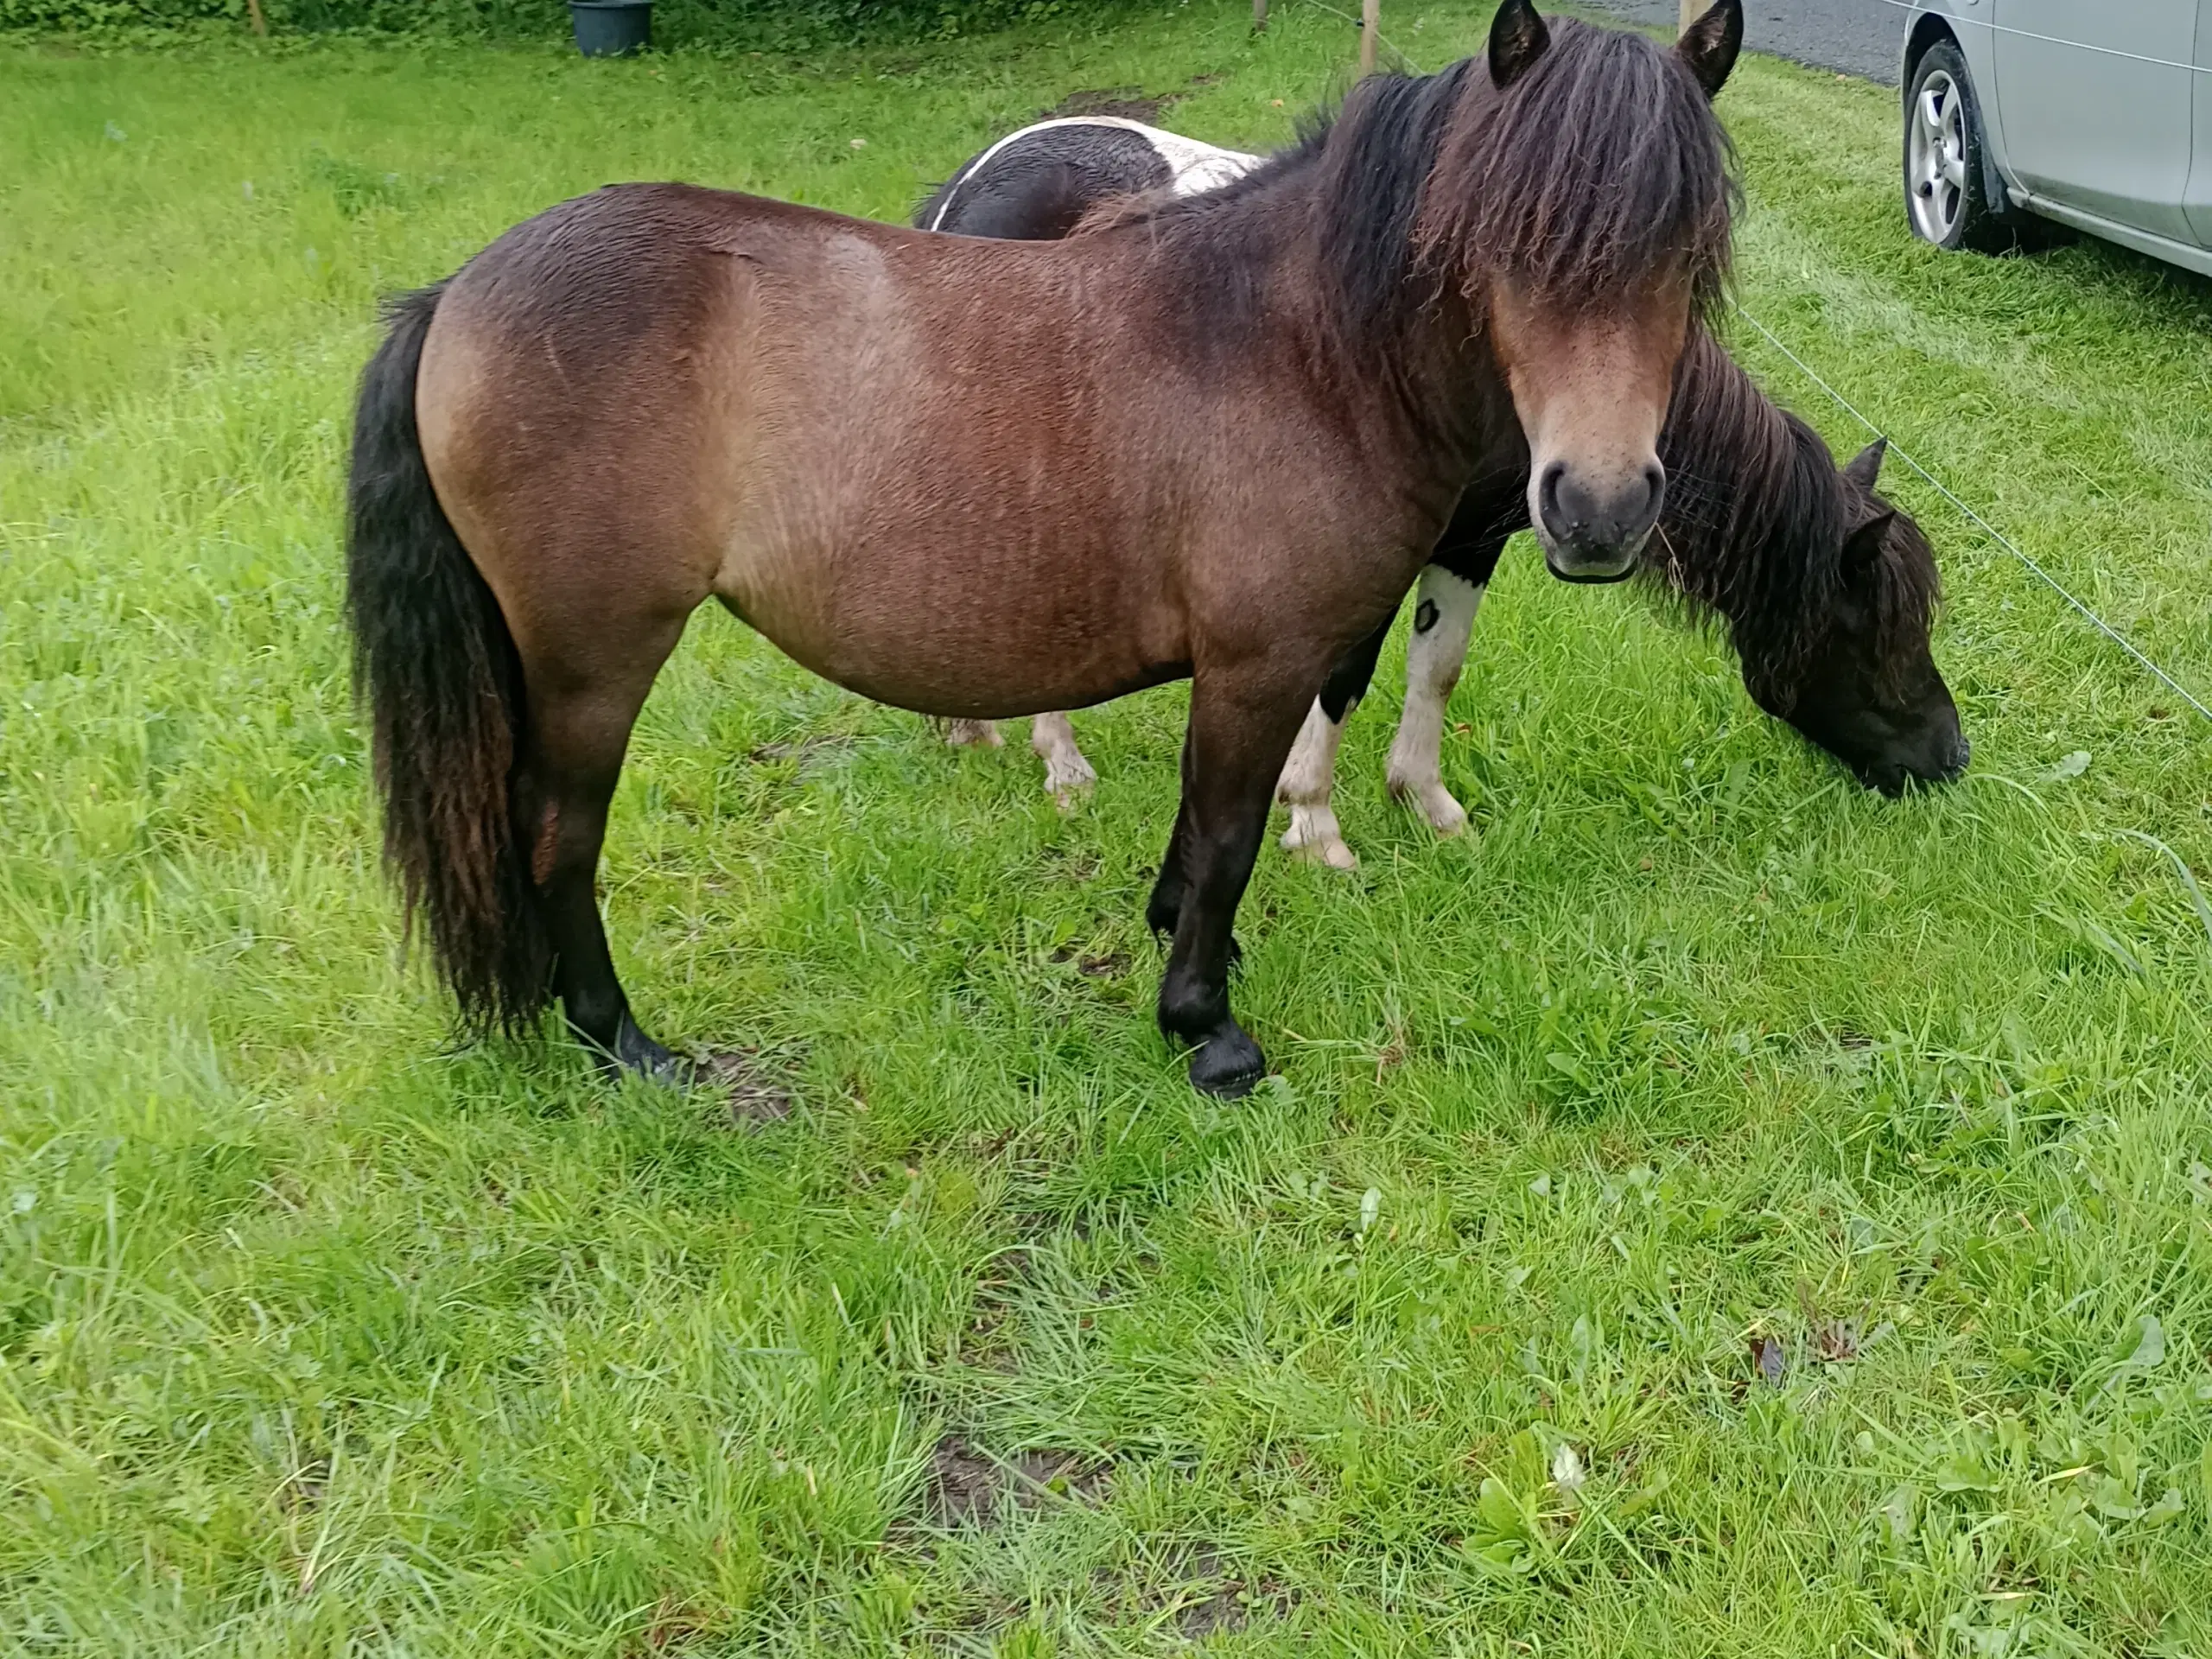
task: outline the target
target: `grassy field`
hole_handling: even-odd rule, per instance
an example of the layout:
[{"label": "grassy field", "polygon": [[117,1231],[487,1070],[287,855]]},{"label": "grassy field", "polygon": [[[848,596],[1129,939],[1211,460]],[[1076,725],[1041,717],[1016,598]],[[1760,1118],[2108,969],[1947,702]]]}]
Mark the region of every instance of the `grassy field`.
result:
[{"label": "grassy field", "polygon": [[[0,47],[0,1653],[131,1655],[1154,1652],[1192,1641],[1262,1654],[2200,1655],[2212,1650],[2212,928],[2179,868],[2212,881],[2211,730],[1900,472],[1891,484],[1936,536],[1951,594],[1937,646],[1976,743],[1970,782],[1899,804],[1866,796],[1750,707],[1725,651],[1624,593],[1572,591],[1513,557],[1484,615],[1445,758],[1478,833],[1438,846],[1382,790],[1393,693],[1355,721],[1340,807],[1365,868],[1348,880],[1267,855],[1247,904],[1240,1007],[1282,1075],[1235,1107],[1195,1097],[1149,1019],[1158,958],[1138,912],[1173,808],[1179,689],[1081,718],[1104,779],[1089,810],[1062,819],[1026,753],[950,753],[906,717],[813,682],[723,615],[702,613],[649,707],[618,805],[605,882],[615,949],[650,1026],[680,1040],[754,1046],[789,1071],[791,1114],[738,1120],[713,1098],[599,1087],[564,1047],[459,1051],[380,880],[338,606],[340,455],[378,293],[442,275],[513,219],[613,178],[690,177],[890,218],[984,140],[1083,90],[1188,95],[1165,118],[1220,142],[1277,142],[1351,54],[1338,16],[1294,3],[1255,42],[1243,0],[1191,0],[1106,35],[1075,25],[804,67],[738,56],[588,65],[556,52],[332,48],[104,56]],[[1739,296],[1840,388],[2201,692],[2212,680],[2212,289],[2094,245],[2003,263],[1943,257],[1908,242],[1896,200],[1891,93],[1760,61],[1726,96],[1750,185]],[[1397,44],[1430,68],[1477,42],[1484,5],[1396,4]],[[1864,437],[1744,327],[1739,351],[1840,447]]]}]

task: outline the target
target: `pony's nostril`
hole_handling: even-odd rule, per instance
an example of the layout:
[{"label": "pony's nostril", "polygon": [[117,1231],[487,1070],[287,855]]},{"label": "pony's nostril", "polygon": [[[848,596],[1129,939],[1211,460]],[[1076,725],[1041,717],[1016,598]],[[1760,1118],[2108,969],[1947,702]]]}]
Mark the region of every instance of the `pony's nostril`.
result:
[{"label": "pony's nostril", "polygon": [[1647,523],[1656,523],[1663,507],[1667,475],[1663,467],[1655,460],[1645,467],[1643,474],[1648,493],[1645,518]]},{"label": "pony's nostril", "polygon": [[1563,461],[1554,461],[1545,468],[1540,477],[1538,493],[1538,509],[1542,526],[1556,539],[1565,539],[1570,528],[1565,522],[1560,499],[1560,486],[1567,470]]}]

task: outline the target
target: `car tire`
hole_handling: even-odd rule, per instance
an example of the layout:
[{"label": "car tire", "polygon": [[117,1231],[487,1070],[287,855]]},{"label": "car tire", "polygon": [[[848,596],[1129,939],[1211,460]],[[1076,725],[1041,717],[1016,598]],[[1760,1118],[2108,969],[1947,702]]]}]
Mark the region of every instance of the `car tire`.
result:
[{"label": "car tire", "polygon": [[1993,202],[1986,193],[1986,137],[1965,60],[1956,46],[1946,41],[1931,48],[1919,61],[1904,107],[1904,181],[1906,216],[1914,235],[1944,250],[2001,253],[2019,245],[2027,218],[2001,199]]}]

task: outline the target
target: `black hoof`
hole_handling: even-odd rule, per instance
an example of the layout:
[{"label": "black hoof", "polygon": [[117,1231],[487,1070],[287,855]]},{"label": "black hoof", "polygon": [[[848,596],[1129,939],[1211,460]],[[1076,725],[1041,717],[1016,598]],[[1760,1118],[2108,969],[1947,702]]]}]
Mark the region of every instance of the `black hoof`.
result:
[{"label": "black hoof", "polygon": [[612,1046],[593,1045],[595,1062],[602,1075],[611,1079],[626,1075],[667,1087],[685,1088],[700,1080],[700,1069],[695,1063],[678,1056],[642,1031],[626,1011],[620,1021]]},{"label": "black hoof", "polygon": [[1233,1099],[1248,1096],[1265,1075],[1265,1059],[1258,1045],[1232,1020],[1207,1039],[1192,1057],[1189,1068],[1190,1081],[1199,1091],[1218,1098]]}]

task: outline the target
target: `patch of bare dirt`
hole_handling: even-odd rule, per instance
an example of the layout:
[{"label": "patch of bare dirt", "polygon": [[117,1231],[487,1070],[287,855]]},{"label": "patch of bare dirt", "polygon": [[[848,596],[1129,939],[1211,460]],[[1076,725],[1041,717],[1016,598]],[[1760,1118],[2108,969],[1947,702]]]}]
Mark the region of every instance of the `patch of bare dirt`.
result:
[{"label": "patch of bare dirt", "polygon": [[1089,881],[1099,874],[1101,864],[1096,854],[1086,849],[1048,847],[1040,851],[1037,860],[1050,877],[1079,884]]},{"label": "patch of bare dirt", "polygon": [[1857,1359],[1860,1351],[1860,1340],[1857,1321],[1839,1319],[1822,1322],[1815,1327],[1814,1334],[1814,1351],[1816,1357],[1823,1363],[1845,1363]]},{"label": "patch of bare dirt", "polygon": [[925,1498],[931,1520],[940,1526],[993,1526],[1007,1510],[1033,1510],[1054,1499],[1092,1503],[1101,1498],[1111,1473],[1110,1465],[1071,1452],[1037,1448],[1001,1458],[974,1446],[957,1435],[945,1438],[932,1452]]},{"label": "patch of bare dirt", "polygon": [[1069,944],[1055,948],[1048,959],[1056,965],[1074,964],[1078,973],[1090,979],[1118,979],[1128,972],[1132,964],[1128,953],[1117,950],[1094,952],[1079,944]]},{"label": "patch of bare dirt", "polygon": [[747,752],[747,760],[756,766],[772,766],[790,763],[798,779],[811,779],[841,764],[860,741],[852,734],[823,733],[760,745]]},{"label": "patch of bare dirt", "polygon": [[1249,1579],[1231,1568],[1213,1548],[1201,1545],[1175,1568],[1183,1582],[1166,1592],[1149,1595],[1141,1604],[1147,1613],[1167,1612],[1184,1639],[1196,1643],[1217,1633],[1234,1634],[1244,1630],[1256,1619],[1281,1619],[1294,1605],[1295,1597],[1281,1581],[1267,1575]]},{"label": "patch of bare dirt", "polygon": [[694,1643],[715,1633],[717,1622],[711,1614],[683,1604],[671,1596],[664,1596],[657,1605],[652,1618],[644,1634],[645,1649],[651,1654],[673,1653],[685,1649]]},{"label": "patch of bare dirt", "polygon": [[1133,120],[1149,124],[1158,123],[1165,111],[1177,104],[1219,82],[1221,75],[1208,73],[1192,77],[1183,91],[1147,98],[1139,87],[1130,86],[1106,89],[1085,89],[1070,92],[1053,108],[1039,112],[1043,119],[1093,117],[1106,117]]},{"label": "patch of bare dirt", "polygon": [[736,1049],[709,1052],[695,1061],[695,1086],[718,1092],[722,1096],[718,1116],[728,1127],[747,1130],[790,1117],[795,1102],[785,1076],[755,1050]]},{"label": "patch of bare dirt", "polygon": [[1052,108],[1040,112],[1040,118],[1050,119],[1103,116],[1133,120],[1149,124],[1157,123],[1164,109],[1173,102],[1173,95],[1152,98],[1143,96],[1139,87],[1088,89],[1071,92]]}]

